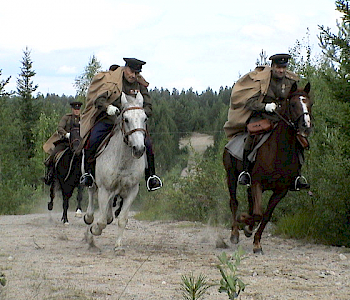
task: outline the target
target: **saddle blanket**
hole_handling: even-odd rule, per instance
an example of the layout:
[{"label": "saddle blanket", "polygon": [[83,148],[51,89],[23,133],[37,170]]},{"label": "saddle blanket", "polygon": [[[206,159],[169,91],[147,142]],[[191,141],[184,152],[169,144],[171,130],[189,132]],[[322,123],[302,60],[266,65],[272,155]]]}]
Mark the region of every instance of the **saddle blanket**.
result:
[{"label": "saddle blanket", "polygon": [[[243,152],[246,139],[248,135],[247,131],[246,133],[240,134],[235,136],[227,143],[225,147],[231,155],[235,157],[237,159],[242,161],[243,159]],[[248,161],[254,162],[255,160],[257,151],[260,147],[269,137],[271,133],[272,132],[267,132],[269,133],[264,134],[257,144],[251,152],[248,157]]]}]

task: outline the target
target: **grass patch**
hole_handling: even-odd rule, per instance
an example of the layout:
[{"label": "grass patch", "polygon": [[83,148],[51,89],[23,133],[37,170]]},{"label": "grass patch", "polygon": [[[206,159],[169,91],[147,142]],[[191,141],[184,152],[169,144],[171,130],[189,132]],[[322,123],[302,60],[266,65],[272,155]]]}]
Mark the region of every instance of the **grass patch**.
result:
[{"label": "grass patch", "polygon": [[275,233],[290,238],[302,239],[306,239],[311,236],[310,234],[313,228],[314,228],[313,224],[315,221],[315,217],[313,212],[308,212],[302,211],[304,212],[298,212],[293,215],[289,215],[282,217],[278,220],[276,224]]}]

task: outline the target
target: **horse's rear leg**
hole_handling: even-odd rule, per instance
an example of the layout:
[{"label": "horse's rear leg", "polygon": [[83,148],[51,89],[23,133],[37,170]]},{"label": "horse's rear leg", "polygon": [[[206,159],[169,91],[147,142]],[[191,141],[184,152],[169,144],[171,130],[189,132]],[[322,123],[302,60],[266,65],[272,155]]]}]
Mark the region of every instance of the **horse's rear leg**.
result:
[{"label": "horse's rear leg", "polygon": [[83,185],[79,184],[77,188],[77,208],[75,213],[75,217],[81,218],[82,216],[82,210],[81,206],[83,190]]},{"label": "horse's rear leg", "polygon": [[272,196],[270,198],[265,212],[262,217],[260,225],[257,230],[254,236],[254,241],[253,252],[256,253],[263,253],[261,243],[260,244],[262,234],[267,224],[270,220],[273,212],[275,208],[281,199],[284,198],[288,191],[288,189],[285,190],[280,192],[274,192]]},{"label": "horse's rear leg", "polygon": [[231,234],[230,239],[231,243],[235,244],[239,243],[239,233],[237,217],[238,203],[236,195],[237,185],[237,177],[238,173],[236,171],[236,164],[233,157],[230,155],[226,149],[224,149],[223,158],[223,162],[226,172],[226,177],[230,198],[230,208],[232,215],[232,221]]}]

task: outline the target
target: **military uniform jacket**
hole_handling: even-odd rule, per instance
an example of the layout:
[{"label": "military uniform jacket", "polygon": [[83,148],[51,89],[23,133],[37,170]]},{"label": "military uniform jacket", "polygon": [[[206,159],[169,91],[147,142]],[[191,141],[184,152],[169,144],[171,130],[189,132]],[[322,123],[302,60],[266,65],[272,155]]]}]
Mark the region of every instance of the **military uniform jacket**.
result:
[{"label": "military uniform jacket", "polygon": [[[276,102],[279,93],[273,88],[270,88],[271,78],[271,67],[267,66],[261,66],[245,75],[235,83],[232,89],[228,114],[228,119],[224,126],[225,135],[230,139],[237,134],[245,131],[247,121],[255,110],[262,110],[265,106],[264,102],[271,102],[272,97]],[[285,86],[285,92],[289,91],[292,84],[298,80],[298,76],[292,72],[287,70],[284,82]]]},{"label": "military uniform jacket", "polygon": [[51,154],[55,147],[55,143],[59,141],[60,140],[64,140],[65,138],[66,133],[70,132],[73,126],[79,127],[80,125],[80,117],[78,116],[73,115],[72,113],[68,113],[62,117],[58,125],[57,131],[47,140],[43,146],[43,149],[45,153]]},{"label": "military uniform jacket", "polygon": [[62,117],[58,125],[58,127],[57,131],[60,136],[61,139],[64,139],[66,134],[70,132],[73,127],[79,127],[80,125],[80,116],[76,116],[70,112]]}]

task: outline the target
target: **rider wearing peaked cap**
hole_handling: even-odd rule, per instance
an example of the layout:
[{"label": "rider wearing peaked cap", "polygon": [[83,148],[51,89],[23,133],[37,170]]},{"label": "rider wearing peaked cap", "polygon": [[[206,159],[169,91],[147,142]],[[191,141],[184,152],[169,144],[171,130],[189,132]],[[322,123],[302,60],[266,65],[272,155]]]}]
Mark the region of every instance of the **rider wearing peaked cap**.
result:
[{"label": "rider wearing peaked cap", "polygon": [[[240,78],[233,87],[231,95],[231,105],[229,111],[229,120],[225,123],[224,128],[226,135],[230,138],[241,131],[245,131],[247,124],[264,119],[268,119],[274,122],[280,121],[278,116],[274,113],[279,103],[287,98],[293,84],[299,81],[299,77],[291,71],[287,70],[288,62],[291,57],[289,54],[280,53],[270,56],[271,66],[259,66],[253,71]],[[249,172],[250,161],[248,157],[252,150],[253,146],[253,136],[248,134],[244,144],[243,157],[243,172],[239,175],[238,180],[239,184],[246,185],[251,185],[251,178]],[[295,183],[289,189],[294,190],[307,189],[310,187],[304,176],[299,176],[295,179]],[[251,93],[247,98],[243,98],[247,90]],[[248,89],[246,88],[252,83],[252,88]],[[299,167],[299,174],[301,173],[301,164]]]},{"label": "rider wearing peaked cap", "polygon": [[[147,88],[149,84],[141,75],[142,67],[147,63],[135,58],[123,58],[125,65],[123,68],[118,65],[111,65],[109,71],[96,74],[90,85],[87,96],[87,104],[82,116],[81,136],[83,140],[80,146],[84,146],[85,162],[85,174],[82,174],[81,183],[89,187],[93,186],[94,178],[94,159],[96,151],[102,141],[112,129],[115,123],[115,119],[121,109],[121,92],[130,95],[135,95],[138,91],[142,94],[144,101],[143,107],[145,112],[149,118],[152,114],[152,109],[151,98]],[[154,153],[153,153],[151,141],[149,134],[147,133],[145,139],[147,165],[145,172],[146,186],[149,191],[153,191],[162,187],[162,181],[155,173]],[[103,84],[102,90],[94,91],[93,84],[100,82],[104,82],[107,77],[109,78],[107,84]]]},{"label": "rider wearing peaked cap", "polygon": [[71,112],[64,115],[61,119],[58,125],[57,130],[49,140],[47,141],[43,147],[50,155],[49,156],[44,163],[47,168],[46,173],[44,180],[45,184],[51,185],[53,179],[54,167],[54,158],[56,154],[64,149],[69,146],[68,141],[69,141],[70,133],[73,128],[80,128],[80,112],[83,102],[75,101],[70,103],[71,108]]}]

